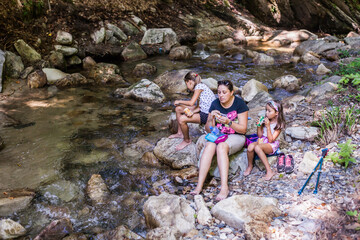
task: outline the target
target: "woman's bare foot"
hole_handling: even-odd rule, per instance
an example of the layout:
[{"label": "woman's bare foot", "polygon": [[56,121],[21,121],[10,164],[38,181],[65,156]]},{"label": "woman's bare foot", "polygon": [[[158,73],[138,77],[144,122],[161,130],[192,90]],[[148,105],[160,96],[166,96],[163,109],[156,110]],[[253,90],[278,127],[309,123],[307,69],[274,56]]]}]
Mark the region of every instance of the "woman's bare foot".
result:
[{"label": "woman's bare foot", "polygon": [[253,166],[248,166],[246,170],[244,172],[244,176],[246,176],[250,175],[253,168]]},{"label": "woman's bare foot", "polygon": [[266,180],[267,181],[271,180],[271,179],[275,174],[272,170],[271,172],[267,172],[266,174],[262,179]]},{"label": "woman's bare foot", "polygon": [[191,144],[191,140],[188,141],[190,142],[186,142],[185,140],[183,141],[177,146],[176,147],[176,151],[182,150],[184,148],[188,145]]},{"label": "woman's bare foot", "polygon": [[220,191],[220,192],[217,196],[215,200],[218,201],[222,201],[220,200],[226,199],[229,193],[229,192],[228,188],[222,188]]},{"label": "woman's bare foot", "polygon": [[177,134],[173,134],[168,137],[169,139],[178,138],[183,138],[183,134],[181,133],[175,133]]},{"label": "woman's bare foot", "polygon": [[199,190],[198,187],[197,187],[192,191],[189,193],[192,195],[199,195],[202,190],[201,187]]}]

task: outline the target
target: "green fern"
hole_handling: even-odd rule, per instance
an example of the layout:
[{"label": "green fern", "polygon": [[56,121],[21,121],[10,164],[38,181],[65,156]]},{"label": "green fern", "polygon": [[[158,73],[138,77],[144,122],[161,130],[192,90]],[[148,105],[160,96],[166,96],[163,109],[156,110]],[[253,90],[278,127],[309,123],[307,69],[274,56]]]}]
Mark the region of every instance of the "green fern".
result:
[{"label": "green fern", "polygon": [[339,159],[339,163],[344,164],[345,164],[345,168],[347,168],[349,163],[351,162],[356,163],[355,159],[352,156],[353,153],[355,149],[356,144],[351,144],[352,140],[350,139],[345,142],[346,143],[340,144],[339,145],[339,146],[341,149],[339,153],[340,158]]}]

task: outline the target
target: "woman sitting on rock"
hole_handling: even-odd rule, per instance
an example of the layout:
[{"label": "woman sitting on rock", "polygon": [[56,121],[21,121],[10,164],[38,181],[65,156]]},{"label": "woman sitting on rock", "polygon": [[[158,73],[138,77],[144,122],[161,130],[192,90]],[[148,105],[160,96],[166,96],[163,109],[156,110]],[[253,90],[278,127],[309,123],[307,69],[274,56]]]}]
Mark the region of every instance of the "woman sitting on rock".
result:
[{"label": "woman sitting on rock", "polygon": [[228,135],[226,141],[217,144],[207,141],[206,145],[200,160],[199,174],[198,183],[195,189],[190,193],[193,195],[199,194],[201,191],[212,161],[214,155],[216,152],[221,181],[221,189],[219,194],[217,195],[216,200],[219,201],[226,198],[229,192],[228,185],[229,155],[233,154],[243,148],[245,141],[245,134],[247,129],[248,113],[248,108],[244,101],[241,98],[234,96],[234,91],[232,82],[228,80],[218,81],[218,99],[213,101],[209,110],[209,115],[205,127],[206,131],[210,133],[210,126],[214,127],[215,126],[219,128],[221,132]]}]

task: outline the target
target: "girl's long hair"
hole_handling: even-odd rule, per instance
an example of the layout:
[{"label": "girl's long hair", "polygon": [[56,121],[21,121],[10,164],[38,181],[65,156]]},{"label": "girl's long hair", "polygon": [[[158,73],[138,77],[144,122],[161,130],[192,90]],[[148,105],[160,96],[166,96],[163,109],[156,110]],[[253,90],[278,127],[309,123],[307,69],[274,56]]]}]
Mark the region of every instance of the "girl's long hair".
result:
[{"label": "girl's long hair", "polygon": [[194,81],[195,82],[195,86],[200,83],[201,83],[201,79],[200,75],[194,72],[195,71],[191,71],[189,72],[185,75],[184,80],[186,82],[190,80]]},{"label": "girl's long hair", "polygon": [[[267,105],[274,109],[274,110],[278,112],[277,121],[277,123],[274,129],[277,130],[281,129],[280,130],[285,128],[286,124],[283,112],[283,107],[281,102],[273,100],[273,101],[268,102]],[[272,105],[274,104],[275,106]]]}]

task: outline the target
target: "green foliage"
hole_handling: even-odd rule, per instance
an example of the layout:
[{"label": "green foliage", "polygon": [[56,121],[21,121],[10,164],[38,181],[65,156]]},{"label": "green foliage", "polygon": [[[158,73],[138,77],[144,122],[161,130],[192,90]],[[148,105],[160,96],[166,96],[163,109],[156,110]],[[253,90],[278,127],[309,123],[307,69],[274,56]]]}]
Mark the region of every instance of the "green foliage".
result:
[{"label": "green foliage", "polygon": [[321,118],[317,121],[312,122],[312,126],[319,127],[321,131],[316,139],[321,145],[326,145],[330,143],[335,141],[342,135],[351,135],[355,129],[356,123],[358,122],[359,112],[354,110],[354,107],[349,108],[341,109],[337,106],[326,109],[326,111],[321,114]]},{"label": "green foliage", "polygon": [[[348,211],[345,213],[349,216],[357,218],[356,219],[356,221],[360,223],[360,212],[359,212],[356,210],[352,211]],[[360,227],[357,227],[355,230],[359,231],[360,229]]]},{"label": "green foliage", "polygon": [[348,50],[338,49],[336,50],[339,52],[339,56],[342,60],[342,58],[347,58],[351,56]]},{"label": "green foliage", "polygon": [[45,9],[43,0],[25,0],[23,3],[23,9],[22,11],[23,19],[28,20],[30,20],[36,18],[40,16],[44,13]]},{"label": "green foliage", "polygon": [[356,58],[356,59],[348,64],[341,64],[338,70],[334,72],[336,73],[334,74],[340,75],[355,74],[359,72],[360,70],[360,58]]},{"label": "green foliage", "polygon": [[337,164],[344,165],[346,169],[347,168],[350,162],[356,163],[355,159],[352,156],[354,152],[356,144],[351,144],[352,139],[350,139],[345,142],[346,143],[340,144],[339,143],[340,151],[339,153],[336,152],[328,154],[328,156],[324,159],[330,159],[334,164],[339,163]]}]

